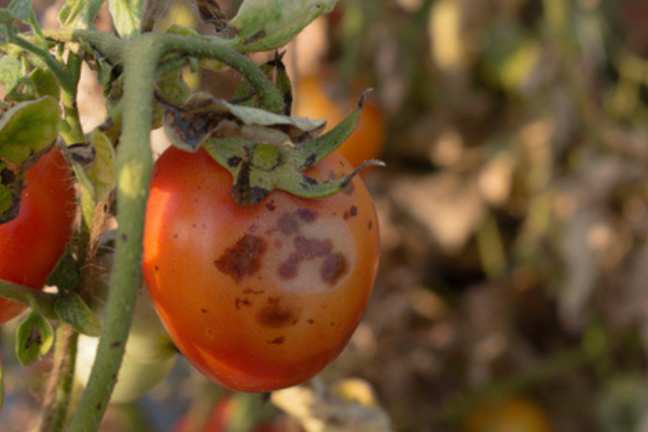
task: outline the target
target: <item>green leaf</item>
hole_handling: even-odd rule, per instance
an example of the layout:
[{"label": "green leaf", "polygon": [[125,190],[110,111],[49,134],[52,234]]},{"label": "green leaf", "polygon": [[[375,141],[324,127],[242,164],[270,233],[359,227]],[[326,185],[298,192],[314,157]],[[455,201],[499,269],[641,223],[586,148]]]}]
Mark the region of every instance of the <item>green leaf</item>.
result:
[{"label": "green leaf", "polygon": [[62,27],[72,29],[94,29],[95,27],[93,21],[99,12],[101,7],[105,0],[67,0],[65,5],[61,9],[58,16],[58,19]]},{"label": "green leaf", "polygon": [[71,254],[67,247],[64,255],[60,258],[51,274],[49,276],[46,283],[49,285],[57,286],[60,291],[72,291],[76,289],[80,282],[80,276],[76,261]]},{"label": "green leaf", "polygon": [[142,19],[144,14],[145,0],[109,0],[109,8],[116,30],[123,39],[129,39],[135,37],[140,33],[142,25]]},{"label": "green leaf", "polygon": [[26,319],[18,325],[16,339],[16,351],[18,359],[23,366],[27,366],[32,364],[41,359],[49,351],[52,346],[54,338],[54,333],[51,324],[33,307],[31,312]]},{"label": "green leaf", "polygon": [[101,323],[88,306],[76,292],[68,292],[60,294],[54,304],[54,309],[59,317],[65,322],[71,325],[74,330],[80,333],[92,336],[99,336],[101,332]]},{"label": "green leaf", "polygon": [[113,189],[116,183],[115,172],[115,155],[113,146],[109,138],[96,128],[89,136],[90,156],[91,160],[82,160],[75,152],[75,147],[69,149],[71,153],[71,159],[79,163],[82,169],[76,171],[81,184],[90,194],[96,203],[106,197]]},{"label": "green leaf", "polygon": [[20,60],[14,56],[5,55],[0,58],[0,82],[5,83],[5,92],[9,93],[13,91],[20,81],[22,66]]},{"label": "green leaf", "polygon": [[43,149],[57,138],[60,119],[60,109],[58,103],[54,98],[47,96],[34,101],[21,102],[5,112],[0,121],[0,156],[5,158],[14,163],[24,162],[30,155]]},{"label": "green leaf", "polygon": [[337,0],[245,0],[241,6],[237,14],[230,22],[230,27],[236,29],[238,33],[233,43],[234,47],[242,52],[265,51],[277,49],[285,45],[312,21],[320,15],[332,11]]},{"label": "green leaf", "polygon": [[20,20],[25,21],[31,16],[33,0],[12,0],[8,8],[11,12],[14,17]]},{"label": "green leaf", "polygon": [[56,100],[59,100],[60,96],[60,88],[53,74],[49,71],[41,69],[36,69],[29,75],[29,79],[33,82],[37,97],[50,96]]}]

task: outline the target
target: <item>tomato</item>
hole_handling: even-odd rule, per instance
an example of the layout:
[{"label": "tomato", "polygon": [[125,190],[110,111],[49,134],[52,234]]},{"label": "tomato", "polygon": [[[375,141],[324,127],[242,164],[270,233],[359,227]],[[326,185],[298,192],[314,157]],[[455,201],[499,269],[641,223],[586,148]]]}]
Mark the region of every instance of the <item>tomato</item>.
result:
[{"label": "tomato", "polygon": [[[42,289],[49,274],[64,251],[66,243],[71,239],[76,206],[76,201],[72,173],[61,151],[55,148],[40,158],[36,165],[27,171],[26,176],[27,185],[23,192],[19,214],[16,218],[0,226],[0,279],[37,289]],[[0,325],[21,313],[27,307],[20,303],[0,298]]]},{"label": "tomato", "polygon": [[[369,299],[377,271],[379,255],[378,222],[371,198],[361,179],[356,176],[343,192],[321,200],[303,199],[281,191],[271,192],[258,206],[238,207],[232,199],[232,176],[203,150],[192,154],[171,147],[156,161],[146,216],[143,273],[153,301],[164,325],[179,349],[195,367],[212,380],[230,389],[248,392],[265,392],[304,382],[321,371],[339,355],[358,324]],[[339,154],[334,153],[305,172],[310,176],[322,179],[349,173],[352,168]]]},{"label": "tomato", "polygon": [[[293,115],[297,117],[307,117],[315,119],[327,119],[327,131],[341,121],[352,110],[365,87],[352,94],[346,92],[342,98],[334,98],[336,80],[335,82],[329,74],[304,76],[297,81],[294,91],[298,98]],[[355,168],[366,160],[378,158],[383,150],[386,133],[385,127],[386,121],[383,113],[379,106],[375,104],[370,96],[365,103],[358,125],[352,135],[337,149]]]},{"label": "tomato", "polygon": [[504,399],[498,400],[488,401],[478,406],[470,415],[467,422],[467,432],[549,432],[553,430],[545,410],[532,400],[519,395],[515,395]]}]

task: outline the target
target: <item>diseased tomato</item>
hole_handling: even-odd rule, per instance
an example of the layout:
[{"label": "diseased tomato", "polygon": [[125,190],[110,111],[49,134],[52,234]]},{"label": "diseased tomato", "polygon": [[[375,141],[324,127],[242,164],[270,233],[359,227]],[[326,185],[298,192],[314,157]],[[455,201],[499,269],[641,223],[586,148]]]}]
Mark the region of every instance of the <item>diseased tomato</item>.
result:
[{"label": "diseased tomato", "polygon": [[[299,117],[307,117],[315,119],[327,119],[327,131],[341,121],[354,107],[360,94],[365,88],[361,88],[353,94],[345,93],[342,98],[335,97],[335,86],[340,84],[328,74],[302,76],[296,83],[294,93],[299,97],[293,115]],[[385,127],[386,122],[383,112],[372,100],[370,96],[365,103],[358,125],[352,135],[337,150],[355,167],[359,166],[366,160],[379,158],[383,150],[386,132]]]},{"label": "diseased tomato", "polygon": [[[75,215],[76,201],[71,170],[60,150],[55,148],[41,157],[37,164],[26,172],[27,187],[23,191],[19,214],[16,218],[0,226],[0,279],[38,289],[42,289],[49,274],[64,251],[66,243],[71,239]],[[20,303],[0,298],[0,325],[21,313],[27,307]]]},{"label": "diseased tomato", "polygon": [[[171,147],[156,161],[146,216],[143,272],[151,297],[164,325],[179,349],[197,369],[216,382],[235,391],[263,392],[298,384],[316,375],[335,359],[345,346],[359,322],[370,296],[378,267],[379,251],[378,222],[371,198],[361,179],[356,177],[343,192],[321,200],[302,199],[281,191],[271,192],[260,204],[248,207],[237,207],[232,198],[232,176],[203,150],[192,154]],[[312,177],[323,179],[341,176],[352,169],[344,158],[335,153],[305,172]]]},{"label": "diseased tomato", "polygon": [[519,395],[515,395],[510,397],[498,400],[490,400],[478,406],[470,415],[467,421],[467,432],[549,432],[553,430],[548,417],[544,409],[534,401],[525,397]]}]

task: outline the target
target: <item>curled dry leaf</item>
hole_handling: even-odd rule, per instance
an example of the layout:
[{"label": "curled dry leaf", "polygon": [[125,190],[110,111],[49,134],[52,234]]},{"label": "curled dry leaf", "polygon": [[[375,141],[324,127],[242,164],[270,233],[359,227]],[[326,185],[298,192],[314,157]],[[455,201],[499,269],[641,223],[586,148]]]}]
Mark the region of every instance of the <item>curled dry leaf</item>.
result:
[{"label": "curled dry leaf", "polygon": [[166,110],[163,121],[166,132],[173,144],[185,150],[195,152],[207,138],[240,138],[247,141],[274,146],[288,146],[314,139],[321,133],[327,122],[323,120],[313,120],[305,118],[294,118],[275,114],[256,108],[233,105],[222,99],[216,98],[205,92],[198,92],[189,98],[183,107],[163,100],[158,94],[157,98]]}]

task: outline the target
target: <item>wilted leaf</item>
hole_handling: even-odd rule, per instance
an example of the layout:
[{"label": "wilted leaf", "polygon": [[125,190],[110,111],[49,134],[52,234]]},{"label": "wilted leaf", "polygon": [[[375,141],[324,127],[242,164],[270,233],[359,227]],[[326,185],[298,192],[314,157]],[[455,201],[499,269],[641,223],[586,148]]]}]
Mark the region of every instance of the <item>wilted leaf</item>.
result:
[{"label": "wilted leaf", "polygon": [[251,142],[275,146],[291,145],[313,139],[319,135],[325,126],[325,121],[302,118],[292,118],[271,113],[257,108],[238,106],[216,98],[206,93],[201,92],[193,95],[184,106],[179,106],[162,101],[167,110],[164,119],[165,130],[173,144],[188,151],[196,151],[207,138],[238,138]]},{"label": "wilted leaf", "polygon": [[28,366],[40,360],[43,356],[47,354],[52,346],[54,338],[54,333],[51,325],[38,311],[33,308],[27,318],[18,325],[16,337],[16,351],[18,359],[23,366]]},{"label": "wilted leaf", "polygon": [[82,186],[89,191],[93,199],[96,203],[104,198],[111,192],[115,185],[115,171],[114,164],[115,158],[114,149],[109,138],[96,128],[89,136],[89,144],[82,144],[78,146],[73,146],[68,149],[72,160],[78,163],[82,169],[77,171],[78,176]]},{"label": "wilted leaf", "polygon": [[228,18],[222,11],[216,0],[193,0],[188,2],[193,9],[196,15],[205,23],[212,24],[217,32],[227,29],[228,25]]},{"label": "wilted leaf", "polygon": [[234,46],[241,52],[266,51],[277,49],[287,44],[296,35],[319,15],[327,13],[333,10],[337,0],[245,0],[241,6],[237,14],[230,22],[230,27],[235,29],[239,32],[234,41]]}]

